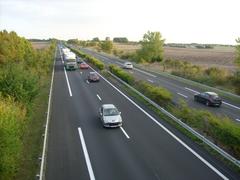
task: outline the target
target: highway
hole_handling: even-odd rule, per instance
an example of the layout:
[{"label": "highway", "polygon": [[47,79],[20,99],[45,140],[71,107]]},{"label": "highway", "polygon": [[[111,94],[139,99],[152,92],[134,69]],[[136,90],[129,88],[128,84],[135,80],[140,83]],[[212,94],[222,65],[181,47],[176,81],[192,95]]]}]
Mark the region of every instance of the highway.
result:
[{"label": "highway", "polygon": [[[224,179],[240,179],[240,175],[231,171],[220,162],[211,156],[204,150],[173,128],[160,119],[152,112],[144,106],[137,103],[121,91],[117,85],[113,85],[102,76],[99,83],[90,83],[86,80],[87,74],[94,69],[70,71],[65,71],[59,51],[58,52],[55,67],[55,71],[52,95],[52,105],[49,129],[45,180],[73,180],[78,179],[85,180],[143,180],[189,180],[201,180],[209,179],[213,180]],[[99,119],[98,112],[100,105],[105,103],[112,103],[122,112],[123,124],[121,128],[108,129],[103,127]]]},{"label": "highway", "polygon": [[[194,101],[194,97],[193,99],[194,94],[198,93],[199,92],[204,92],[201,88],[193,86],[178,80],[155,73],[150,73],[137,68],[133,68],[133,70],[126,70],[130,73],[137,79],[142,80],[144,80],[152,84],[154,84],[165,88],[169,90],[173,95],[173,99],[174,103],[178,103],[179,99],[183,99],[187,102],[189,106],[194,108],[199,109],[207,110],[216,114],[220,116],[226,116],[238,123],[240,123],[240,104],[237,104],[228,99],[223,98],[223,103],[221,107],[220,108],[214,107],[208,107],[205,105]],[[86,53],[95,57],[102,61],[106,64],[115,64],[121,67],[123,65],[124,61],[118,58],[108,55],[104,53],[100,53],[89,49],[83,48],[81,50]]]}]

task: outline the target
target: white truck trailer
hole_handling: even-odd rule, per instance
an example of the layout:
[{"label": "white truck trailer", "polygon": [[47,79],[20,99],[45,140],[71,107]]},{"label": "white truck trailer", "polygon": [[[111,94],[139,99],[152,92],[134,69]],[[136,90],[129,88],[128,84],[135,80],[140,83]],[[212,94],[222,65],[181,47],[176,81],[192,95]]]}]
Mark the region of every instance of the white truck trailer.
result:
[{"label": "white truck trailer", "polygon": [[76,60],[76,56],[73,52],[69,51],[64,52],[63,50],[64,67],[65,65],[66,70],[76,70],[78,67]]}]

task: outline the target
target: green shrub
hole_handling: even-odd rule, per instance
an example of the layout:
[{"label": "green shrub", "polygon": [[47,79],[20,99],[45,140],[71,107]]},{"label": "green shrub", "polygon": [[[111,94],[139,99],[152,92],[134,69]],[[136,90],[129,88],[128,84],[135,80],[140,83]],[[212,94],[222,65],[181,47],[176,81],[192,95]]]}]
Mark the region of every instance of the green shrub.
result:
[{"label": "green shrub", "polygon": [[19,170],[19,166],[18,166],[20,155],[22,151],[23,146],[21,137],[23,132],[24,126],[24,120],[26,115],[26,111],[20,104],[16,104],[13,99],[0,97],[0,155],[1,153],[0,160],[0,179],[11,180],[9,179],[14,179],[14,177],[15,173]]},{"label": "green shrub", "polygon": [[211,68],[207,68],[204,72],[208,77],[211,81],[211,84],[215,85],[216,84],[220,85],[224,83],[225,82],[227,82],[227,76],[228,78],[226,70],[220,69],[216,67],[209,67]]},{"label": "green shrub", "polygon": [[169,69],[171,72],[171,74],[178,76],[198,82],[215,87],[221,87],[224,89],[231,90],[236,89],[236,93],[240,93],[237,90],[239,86],[235,83],[234,79],[236,79],[237,78],[232,78],[231,72],[227,71],[226,69],[222,69],[217,67],[210,67],[206,69],[202,68],[203,67],[196,65],[192,65],[194,64],[185,61],[169,59],[166,59],[163,63],[162,62],[164,71]]},{"label": "green shrub", "polygon": [[236,157],[240,159],[240,127],[236,124],[232,122],[229,118],[225,117],[219,117],[207,111],[190,108],[187,106],[186,102],[182,101],[179,106],[179,108],[174,108],[174,110],[172,109],[176,116],[178,117],[184,122],[193,128],[196,129],[204,134],[214,140],[214,143],[222,147],[223,147]]},{"label": "green shrub", "polygon": [[134,83],[134,77],[120,68],[114,65],[110,65],[109,68],[110,72],[111,72],[127,83],[131,85]]},{"label": "green shrub", "polygon": [[89,57],[87,58],[90,63],[96,66],[99,70],[103,70],[104,68],[104,64],[99,60],[93,57]]},{"label": "green shrub", "polygon": [[165,107],[166,106],[171,103],[172,98],[172,94],[166,89],[161,87],[156,86],[144,81],[137,81],[135,84],[136,89],[137,89],[146,96],[158,104]]},{"label": "green shrub", "polygon": [[236,71],[238,72],[234,72],[236,73],[234,74],[232,82],[235,88],[235,92],[240,95],[240,70]]},{"label": "green shrub", "polygon": [[28,119],[30,110],[36,105],[32,103],[42,85],[49,84],[45,81],[47,74],[51,71],[51,67],[53,60],[53,56],[55,51],[56,43],[52,43],[49,48],[40,50],[33,49],[31,43],[25,39],[18,37],[15,32],[0,31],[0,36],[0,79],[0,179],[16,179],[16,175],[22,167],[20,165],[24,158],[29,159],[31,158],[22,156],[23,150],[25,147],[23,143],[26,131],[25,127]]},{"label": "green shrub", "polygon": [[114,65],[110,65],[109,68],[110,72],[111,72],[127,83],[134,86],[132,87],[134,87],[146,96],[154,101],[160,105],[164,106],[168,105],[171,101],[172,99],[172,95],[169,91],[164,88],[152,85],[151,84],[144,81],[135,81],[133,76],[126,72],[120,68]]},{"label": "green shrub", "polygon": [[15,100],[27,103],[31,102],[33,98],[37,95],[39,88],[38,80],[37,76],[31,73],[32,72],[25,71],[21,65],[11,64],[10,63],[7,67],[5,64],[5,68],[1,71],[0,76],[0,90],[3,96],[8,97],[6,96],[11,96],[15,98]]}]

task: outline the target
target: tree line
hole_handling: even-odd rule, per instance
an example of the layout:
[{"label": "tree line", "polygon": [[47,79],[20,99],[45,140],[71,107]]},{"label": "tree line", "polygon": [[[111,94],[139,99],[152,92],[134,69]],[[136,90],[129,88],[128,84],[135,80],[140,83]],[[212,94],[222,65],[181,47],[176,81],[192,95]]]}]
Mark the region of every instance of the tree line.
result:
[{"label": "tree line", "polygon": [[49,83],[46,81],[51,71],[56,42],[52,42],[49,48],[38,50],[34,50],[30,42],[24,38],[20,37],[14,32],[8,32],[5,30],[0,31],[0,103],[0,154],[0,179],[15,179],[17,174],[20,170],[24,147],[24,136],[29,129],[27,129],[31,119],[29,119],[31,110],[37,106],[34,102],[42,87]]}]

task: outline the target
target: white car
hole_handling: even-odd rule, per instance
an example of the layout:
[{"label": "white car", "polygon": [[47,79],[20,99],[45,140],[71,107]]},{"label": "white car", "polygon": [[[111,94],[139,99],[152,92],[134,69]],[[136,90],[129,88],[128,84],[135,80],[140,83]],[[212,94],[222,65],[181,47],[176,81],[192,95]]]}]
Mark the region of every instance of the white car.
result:
[{"label": "white car", "polygon": [[112,104],[103,104],[100,108],[99,110],[100,118],[102,122],[104,127],[118,127],[122,126],[122,123],[121,112],[119,112],[117,108]]},{"label": "white car", "polygon": [[123,66],[123,68],[128,69],[133,69],[133,66],[131,62],[125,62]]}]

